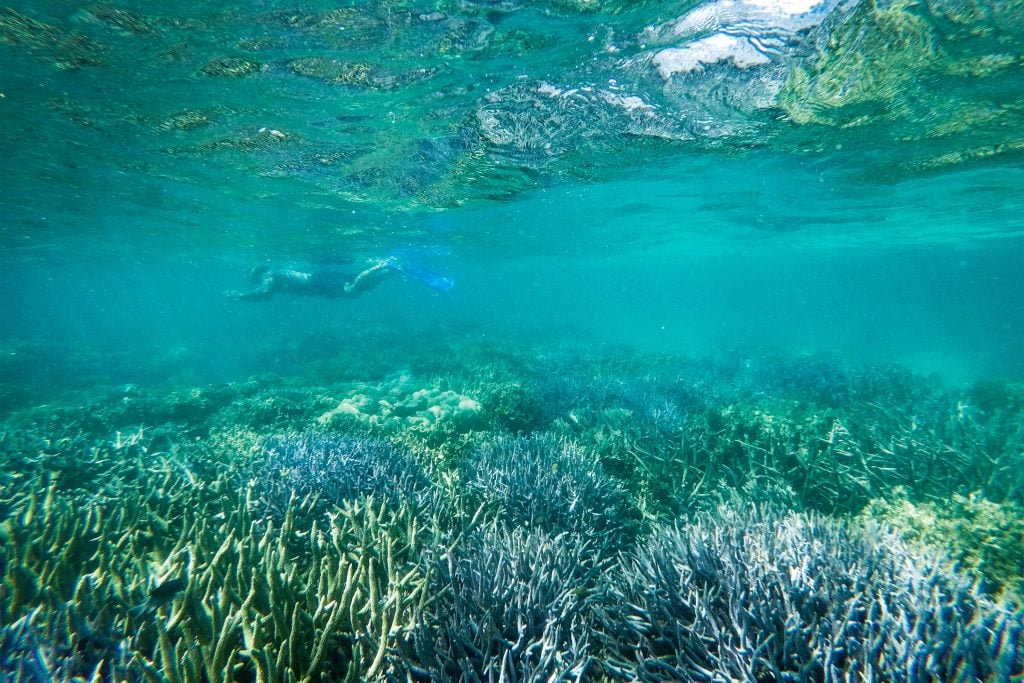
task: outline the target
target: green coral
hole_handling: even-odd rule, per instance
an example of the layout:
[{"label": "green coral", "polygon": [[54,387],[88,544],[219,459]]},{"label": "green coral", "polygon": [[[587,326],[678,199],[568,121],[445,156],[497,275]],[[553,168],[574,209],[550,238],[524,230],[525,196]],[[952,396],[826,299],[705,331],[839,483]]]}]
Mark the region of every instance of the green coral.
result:
[{"label": "green coral", "polygon": [[542,409],[541,400],[534,388],[529,383],[509,381],[488,383],[481,388],[481,402],[487,406],[491,418],[497,427],[514,433],[531,431],[542,427]]},{"label": "green coral", "polygon": [[[290,384],[269,375],[238,383],[155,391],[128,384],[6,414],[0,437],[0,644],[17,640],[15,671],[27,672],[33,652],[44,652],[54,678],[178,680],[379,680],[398,677],[392,657],[411,652],[410,633],[430,603],[428,566],[472,531],[499,523],[499,505],[482,506],[480,492],[493,493],[491,471],[482,471],[470,492],[466,455],[513,443],[556,443],[579,454],[583,476],[623,495],[623,509],[642,511],[651,526],[715,509],[724,500],[738,507],[753,501],[790,509],[811,508],[828,513],[859,513],[895,527],[905,538],[946,552],[962,566],[985,577],[987,589],[1020,595],[1024,542],[1023,392],[1019,385],[988,382],[960,391],[898,369],[851,367],[818,358],[771,359],[760,366],[726,355],[714,361],[676,356],[541,354],[512,347],[462,348],[452,355],[448,341],[443,352],[424,343],[408,353],[355,359],[329,383]],[[363,498],[338,506],[313,494],[275,507],[273,516],[247,479],[251,462],[265,452],[268,437],[315,426],[322,430],[386,438],[396,450],[419,459],[429,479],[430,504],[418,509]],[[542,473],[567,472],[567,461],[549,460],[501,493],[511,502]],[[565,495],[560,508],[576,514],[588,502]],[[518,464],[520,451],[510,447],[504,454]],[[356,339],[345,348],[376,347]],[[525,441],[508,440],[517,431],[530,434]]]},{"label": "green coral", "polygon": [[427,533],[421,521],[408,508],[392,509],[368,499],[346,505],[327,519],[316,517],[312,501],[293,501],[279,527],[253,513],[260,507],[224,475],[202,485],[193,477],[181,477],[181,464],[164,459],[146,465],[163,473],[147,480],[113,482],[118,495],[85,497],[62,489],[56,479],[0,492],[12,512],[0,528],[4,591],[0,591],[0,622],[8,624],[27,619],[35,634],[57,639],[45,648],[68,653],[59,664],[64,675],[142,678],[148,680],[231,680],[242,670],[258,680],[310,679],[370,680],[384,677],[387,651],[396,647],[426,596],[416,558]]},{"label": "green coral", "polygon": [[473,395],[447,388],[439,381],[422,384],[405,374],[379,383],[355,383],[346,386],[343,398],[316,418],[316,422],[337,430],[361,430],[383,436],[400,448],[416,455],[428,469],[440,468],[443,472],[462,460],[477,441],[476,434],[485,434],[489,426],[490,410]]}]

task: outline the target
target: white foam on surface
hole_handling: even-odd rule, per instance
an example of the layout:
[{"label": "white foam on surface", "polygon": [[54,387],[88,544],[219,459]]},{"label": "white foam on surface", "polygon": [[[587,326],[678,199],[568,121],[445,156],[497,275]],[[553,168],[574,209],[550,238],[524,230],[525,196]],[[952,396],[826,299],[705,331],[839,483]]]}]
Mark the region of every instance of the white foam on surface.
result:
[{"label": "white foam on surface", "polygon": [[748,39],[721,33],[717,33],[679,48],[667,48],[657,53],[653,58],[653,62],[662,78],[667,79],[678,73],[691,73],[703,70],[705,66],[725,61],[732,62],[737,68],[748,68],[768,63],[771,59],[768,55],[758,50]]},{"label": "white foam on surface", "polygon": [[562,94],[563,90],[544,81],[542,81],[538,88],[538,92],[552,97],[558,96]]},{"label": "white foam on surface", "polygon": [[668,44],[655,54],[652,61],[660,76],[666,80],[677,74],[689,74],[702,71],[708,66],[719,63],[729,63],[740,69],[747,69],[769,63],[781,49],[801,31],[815,26],[842,0],[716,0],[695,8],[678,19],[647,29],[647,37],[654,43]]},{"label": "white foam on surface", "polygon": [[606,91],[602,91],[602,97],[605,102],[613,106],[619,107],[629,112],[640,110],[650,110],[655,108],[646,102],[641,98],[637,96],[625,96]]},{"label": "white foam on surface", "polygon": [[724,29],[732,26],[759,27],[766,30],[777,29],[795,31],[817,25],[830,8],[836,4],[834,0],[719,0],[698,6],[677,20],[652,30],[656,33],[682,37],[718,29]]}]

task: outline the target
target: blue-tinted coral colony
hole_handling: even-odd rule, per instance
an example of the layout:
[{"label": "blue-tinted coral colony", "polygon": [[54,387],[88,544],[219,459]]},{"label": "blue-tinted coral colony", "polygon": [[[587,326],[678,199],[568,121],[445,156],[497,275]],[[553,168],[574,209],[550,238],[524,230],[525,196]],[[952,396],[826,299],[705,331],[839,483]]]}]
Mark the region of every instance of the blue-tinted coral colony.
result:
[{"label": "blue-tinted coral colony", "polygon": [[[485,421],[444,436],[450,450],[429,447],[431,434],[388,431],[383,421],[368,429],[353,416],[304,429],[327,407],[321,401],[303,412],[294,390],[249,392],[247,398],[213,391],[157,400],[119,396],[103,409],[70,411],[4,434],[6,472],[0,502],[3,524],[0,659],[4,680],[829,681],[1010,681],[1024,673],[1024,617],[1010,592],[998,598],[993,581],[964,571],[873,521],[820,513],[856,509],[849,496],[915,483],[891,466],[902,458],[936,459],[959,438],[958,457],[1021,408],[1015,395],[976,388],[972,422],[930,382],[897,372],[863,377],[809,363],[790,374],[773,362],[759,369],[690,363],[666,380],[644,374],[613,379],[570,377],[480,389]],[[868,430],[842,429],[867,391],[888,395],[892,408]],[[958,473],[993,480],[989,494],[1013,502],[1020,489],[991,475],[1002,467],[992,451],[986,465]],[[96,433],[137,420],[165,425],[159,429],[124,433],[97,446]],[[953,427],[936,418],[927,432],[877,431],[914,412],[918,429],[944,410]],[[801,393],[831,417],[820,425],[800,401],[764,402],[764,390],[779,398]],[[236,429],[240,410],[277,433],[269,437]],[[534,412],[528,417],[509,415],[509,396]],[[769,404],[788,421],[786,428],[764,414]],[[949,475],[938,465],[924,489]],[[217,415],[236,426],[217,435]],[[514,420],[533,429],[516,434],[506,426]],[[57,436],[41,445],[35,436],[48,430]],[[752,396],[760,397],[756,411],[741,407]],[[811,470],[821,472],[817,487],[806,482]],[[854,449],[864,466],[849,465]]]}]

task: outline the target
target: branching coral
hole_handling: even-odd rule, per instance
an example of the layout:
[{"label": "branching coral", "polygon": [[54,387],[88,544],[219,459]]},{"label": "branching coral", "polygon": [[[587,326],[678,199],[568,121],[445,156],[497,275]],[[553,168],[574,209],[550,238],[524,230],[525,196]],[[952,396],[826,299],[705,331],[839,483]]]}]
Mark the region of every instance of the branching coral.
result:
[{"label": "branching coral", "polygon": [[889,525],[908,542],[923,544],[949,557],[952,561],[984,577],[984,590],[995,593],[1004,590],[1018,601],[1024,600],[1024,509],[1013,503],[995,503],[975,494],[967,496],[955,495],[950,499],[932,502],[910,502],[904,489],[897,489],[888,498],[873,500],[862,513],[865,518]]},{"label": "branching coral", "polygon": [[588,613],[600,573],[607,563],[596,555],[597,548],[585,539],[567,534],[553,536],[543,532],[519,529],[512,531],[496,528],[476,533],[432,561],[430,592],[436,597],[424,613],[403,660],[409,674],[419,680],[444,681],[558,681],[583,680],[591,664]]},{"label": "branching coral", "polygon": [[[130,387],[82,402],[22,411],[5,419],[0,439],[0,677],[102,681],[353,680],[1003,680],[1024,674],[1024,616],[978,591],[1019,580],[1022,412],[1019,387],[980,386],[959,396],[908,373],[835,367],[819,359],[750,367],[732,357],[709,362],[669,358],[617,359],[586,375],[586,362],[533,357],[505,370],[371,385],[355,419],[315,427],[315,417],[352,387],[275,388],[257,383],[157,396]],[[868,513],[891,523],[913,512],[926,528],[896,530],[945,551],[994,583],[972,582],[941,561],[866,523],[843,523],[791,511],[794,507],[853,512],[873,497]],[[524,424],[549,428],[546,432],[515,436]],[[769,501],[776,507],[753,512],[750,499]]]},{"label": "branching coral", "polygon": [[672,400],[670,386],[654,391],[646,411],[614,407],[573,411],[557,423],[559,431],[570,434],[597,453],[608,471],[623,479],[632,494],[655,512],[684,513],[695,504],[706,504],[722,486],[740,490],[749,485],[781,484],[792,489],[803,506],[825,512],[857,512],[871,499],[901,485],[918,495],[945,495],[979,489],[995,501],[1024,497],[1024,462],[1020,456],[1024,432],[1020,410],[986,413],[924,381],[917,385],[897,373],[850,375],[840,382],[832,374],[821,381],[841,384],[843,399],[826,408],[805,399],[821,390],[815,378],[825,370],[816,370],[799,380],[766,380],[768,388],[777,387],[779,395],[744,389],[681,410]]},{"label": "branching coral", "polygon": [[638,516],[620,485],[604,473],[599,463],[586,451],[572,442],[550,437],[537,436],[528,438],[503,438],[482,447],[462,465],[461,480],[466,494],[481,502],[493,515],[511,527],[541,528],[554,533],[571,532],[594,535],[606,549],[621,547],[630,541],[637,528]]},{"label": "branching coral", "polygon": [[255,488],[255,494],[271,511],[282,512],[294,496],[300,499],[314,495],[330,503],[338,504],[365,495],[372,495],[392,502],[413,501],[425,504],[429,495],[430,482],[414,459],[381,440],[369,437],[343,436],[326,432],[309,432],[271,438],[265,444],[263,457],[253,462],[249,474]]},{"label": "branching coral", "polygon": [[[5,666],[47,668],[50,677],[87,676],[107,680],[231,680],[240,675],[261,680],[370,680],[383,678],[388,662],[385,656],[412,623],[414,611],[423,605],[425,580],[416,561],[426,529],[412,510],[363,499],[346,503],[326,520],[309,502],[290,501],[279,523],[253,516],[252,492],[239,492],[228,474],[200,489],[182,477],[164,479],[164,487],[149,489],[145,482],[121,488],[121,499],[85,498],[52,485],[3,493],[21,499],[3,525],[3,589],[0,593],[0,621],[11,625],[1,636],[11,647]],[[47,657],[28,656],[34,642]]]},{"label": "branching coral", "polygon": [[422,576],[410,561],[417,542],[418,524],[408,510],[393,512],[385,505],[363,502],[347,505],[323,530],[315,525],[303,532],[310,511],[291,505],[278,531],[269,523],[261,533],[254,523],[249,534],[201,537],[196,549],[187,547],[184,573],[190,578],[166,623],[156,634],[159,659],[138,661],[148,671],[159,671],[176,679],[191,679],[197,674],[210,680],[222,680],[233,669],[249,669],[258,680],[298,679],[375,680],[384,676],[387,648],[394,647],[424,597]]},{"label": "branching coral", "polygon": [[606,671],[617,680],[741,680],[764,681],[807,680],[1007,680],[1024,672],[1024,614],[984,598],[969,580],[942,570],[936,560],[916,558],[898,539],[875,528],[862,528],[794,514],[783,516],[724,510],[684,528],[664,528],[624,567],[622,576],[611,582],[609,606],[601,619],[602,641],[607,652]]}]

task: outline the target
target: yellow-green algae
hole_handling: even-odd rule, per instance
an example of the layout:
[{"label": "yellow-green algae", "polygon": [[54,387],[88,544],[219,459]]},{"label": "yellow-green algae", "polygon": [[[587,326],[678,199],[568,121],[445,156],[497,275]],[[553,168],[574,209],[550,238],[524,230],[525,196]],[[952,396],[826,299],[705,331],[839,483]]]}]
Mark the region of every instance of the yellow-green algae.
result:
[{"label": "yellow-green algae", "polygon": [[[1015,31],[996,31],[999,15],[973,3],[956,3],[957,14],[952,13],[955,4],[937,1],[897,0],[893,2],[865,1],[838,15],[814,57],[793,67],[779,101],[795,121],[847,125],[865,124],[883,117],[904,116],[922,113],[922,107],[944,125],[964,112],[958,105],[939,117],[938,104],[949,104],[948,98],[935,91],[930,98],[924,88],[934,84],[933,77],[984,77],[1019,74],[1024,64],[1013,47]],[[1018,16],[1024,6],[1019,0],[1010,0],[1002,10],[1006,17]]]},{"label": "yellow-green algae", "polygon": [[907,114],[910,103],[897,97],[904,83],[914,78],[916,69],[939,58],[939,50],[927,21],[909,10],[918,3],[906,0],[882,4],[869,0],[857,4],[839,30],[830,34],[826,49],[819,52],[812,66],[797,66],[791,72],[785,88],[780,96],[780,102],[792,118],[799,123],[815,122],[848,125],[862,125],[874,120],[877,110],[895,106],[899,114]]}]

